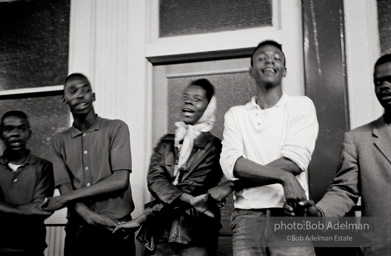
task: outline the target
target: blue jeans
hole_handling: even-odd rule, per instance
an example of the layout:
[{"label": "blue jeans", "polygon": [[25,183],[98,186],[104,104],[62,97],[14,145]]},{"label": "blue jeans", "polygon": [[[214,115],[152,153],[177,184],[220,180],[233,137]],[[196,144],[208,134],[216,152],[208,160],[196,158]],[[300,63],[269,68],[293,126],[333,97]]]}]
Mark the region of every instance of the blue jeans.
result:
[{"label": "blue jeans", "polygon": [[[273,231],[269,228],[268,221],[268,217],[280,217],[284,216],[282,209],[276,209],[234,209],[231,218],[231,227],[233,234],[233,256],[287,256],[285,255],[294,256],[294,255],[301,256],[311,256],[315,255],[313,246],[309,242],[308,246],[296,247],[279,247],[275,245],[267,247],[276,237]],[[249,230],[257,232],[255,236],[247,234]]]}]

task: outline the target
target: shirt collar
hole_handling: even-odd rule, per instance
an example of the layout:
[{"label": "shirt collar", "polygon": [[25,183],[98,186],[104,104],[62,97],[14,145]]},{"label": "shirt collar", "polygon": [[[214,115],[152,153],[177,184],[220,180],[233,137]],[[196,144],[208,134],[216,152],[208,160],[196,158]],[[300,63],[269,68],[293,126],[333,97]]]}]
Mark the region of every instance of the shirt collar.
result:
[{"label": "shirt collar", "polygon": [[[31,154],[30,150],[27,150],[28,154],[24,162],[21,164],[22,166],[27,164],[30,165],[35,164],[37,160],[37,158],[32,154]],[[9,161],[7,157],[7,151],[5,151],[3,155],[0,158],[0,164],[5,165],[6,165],[10,162]]]},{"label": "shirt collar", "polygon": [[94,122],[90,128],[86,131],[81,131],[74,126],[74,124],[72,125],[71,130],[71,136],[74,138],[87,132],[91,132],[96,131],[100,129],[101,123],[102,118],[98,116],[97,116]]},{"label": "shirt collar", "polygon": [[[245,108],[249,110],[254,109],[260,109],[259,105],[256,102],[257,97],[255,96],[253,96],[250,101],[245,106]],[[271,108],[277,107],[281,107],[285,105],[286,105],[289,96],[285,93],[282,93],[282,95],[278,102]]]}]

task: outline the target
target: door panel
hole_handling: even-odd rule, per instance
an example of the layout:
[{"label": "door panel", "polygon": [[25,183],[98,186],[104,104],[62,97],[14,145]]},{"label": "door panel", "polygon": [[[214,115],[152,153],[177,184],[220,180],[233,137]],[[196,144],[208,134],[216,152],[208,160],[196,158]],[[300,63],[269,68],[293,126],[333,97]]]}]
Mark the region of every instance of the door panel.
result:
[{"label": "door panel", "polygon": [[250,58],[239,58],[241,59],[210,61],[192,63],[167,65],[154,67],[153,106],[153,117],[154,121],[153,128],[153,142],[156,143],[161,136],[167,132],[172,133],[176,130],[174,123],[179,120],[182,90],[192,81],[201,78],[206,78],[214,85],[216,92],[217,105],[216,116],[216,122],[212,132],[216,136],[222,139],[223,125],[224,114],[231,106],[245,104],[255,92],[255,86],[248,73],[248,69],[250,61]]},{"label": "door panel", "polygon": [[[212,134],[222,139],[224,116],[225,112],[232,106],[245,104],[255,93],[255,85],[248,73],[248,69],[250,62],[250,58],[239,58],[241,59],[221,60],[159,66],[154,66],[153,93],[153,140],[154,146],[162,135],[175,132],[175,122],[179,121],[182,93],[183,89],[192,81],[201,78],[207,78],[214,85],[217,102],[216,121]],[[226,205],[222,208],[222,228],[220,232],[221,235],[219,243],[219,255],[230,255],[231,249],[231,237],[230,218],[233,208],[233,200],[231,195],[227,201]]]}]

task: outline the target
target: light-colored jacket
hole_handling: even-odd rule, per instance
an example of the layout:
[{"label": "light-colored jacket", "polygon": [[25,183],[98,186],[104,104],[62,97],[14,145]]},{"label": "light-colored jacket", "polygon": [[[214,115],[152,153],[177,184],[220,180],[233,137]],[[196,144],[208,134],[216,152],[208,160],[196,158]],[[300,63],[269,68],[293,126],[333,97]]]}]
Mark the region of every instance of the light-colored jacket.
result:
[{"label": "light-colored jacket", "polygon": [[343,217],[357,202],[360,195],[362,202],[362,217],[379,217],[381,221],[381,231],[383,239],[382,247],[378,248],[364,248],[364,255],[370,255],[387,256],[391,255],[391,151],[391,137],[390,124],[386,124],[383,117],[380,118],[368,124],[355,129],[346,133],[340,157],[340,161],[336,177],[327,192],[317,205],[323,212],[325,217]]}]

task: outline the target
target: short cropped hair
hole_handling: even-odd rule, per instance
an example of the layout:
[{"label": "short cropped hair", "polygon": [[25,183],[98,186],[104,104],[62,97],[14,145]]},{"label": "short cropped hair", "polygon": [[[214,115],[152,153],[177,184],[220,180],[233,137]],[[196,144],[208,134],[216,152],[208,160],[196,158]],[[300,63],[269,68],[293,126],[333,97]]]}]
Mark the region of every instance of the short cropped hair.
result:
[{"label": "short cropped hair", "polygon": [[380,57],[379,57],[374,66],[374,68],[375,68],[380,65],[390,62],[391,62],[391,53],[389,53],[384,55]]},{"label": "short cropped hair", "polygon": [[198,79],[193,81],[190,85],[196,85],[202,88],[206,91],[206,96],[208,100],[209,103],[211,99],[215,92],[214,86],[212,85],[208,79],[202,78],[203,79]]},{"label": "short cropped hair", "polygon": [[81,73],[73,73],[69,75],[65,78],[64,83],[65,86],[65,83],[71,79],[76,77],[83,78],[87,80],[89,82],[88,78],[83,74]]},{"label": "short cropped hair", "polygon": [[286,58],[284,53],[282,49],[282,45],[275,41],[271,40],[267,40],[260,42],[257,46],[252,52],[251,57],[251,68],[253,65],[253,58],[256,51],[260,48],[266,45],[270,45],[274,46],[280,50],[283,53],[284,57],[284,66],[286,66]]},{"label": "short cropped hair", "polygon": [[3,128],[3,122],[5,118],[10,117],[15,117],[15,116],[20,118],[25,119],[29,129],[30,129],[30,124],[29,119],[27,115],[27,114],[22,111],[16,110],[13,110],[9,111],[4,114],[3,115],[1,119],[0,128],[1,131]]}]

